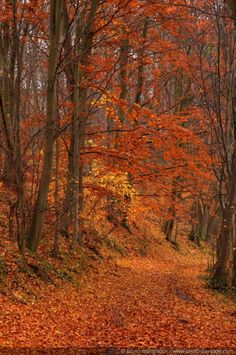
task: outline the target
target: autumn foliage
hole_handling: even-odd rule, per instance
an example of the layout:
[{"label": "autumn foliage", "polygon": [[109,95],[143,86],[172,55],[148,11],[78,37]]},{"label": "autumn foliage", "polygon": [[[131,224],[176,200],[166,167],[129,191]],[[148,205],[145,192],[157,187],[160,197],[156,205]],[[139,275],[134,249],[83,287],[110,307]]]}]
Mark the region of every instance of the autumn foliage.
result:
[{"label": "autumn foliage", "polygon": [[[1,272],[10,266],[11,272],[6,276],[2,290],[9,296],[7,284],[12,286],[14,300],[22,300],[21,287],[23,280],[38,291],[37,277],[49,283],[56,280],[71,281],[77,273],[77,260],[85,267],[87,258],[103,259],[104,247],[123,256],[134,255],[131,259],[119,260],[117,266],[122,284],[127,286],[131,279],[131,273],[135,273],[135,287],[139,287],[147,276],[147,288],[153,288],[153,282],[147,275],[147,268],[160,285],[157,316],[160,317],[161,292],[183,298],[176,309],[178,321],[172,319],[170,313],[159,329],[162,340],[159,346],[170,340],[166,324],[174,331],[174,323],[180,335],[186,334],[184,346],[197,345],[204,333],[200,325],[202,319],[208,325],[213,319],[205,315],[199,296],[182,294],[181,263],[186,264],[186,280],[190,284],[189,276],[193,270],[187,258],[178,260],[181,244],[188,243],[187,251],[191,253],[190,245],[212,249],[209,282],[214,289],[226,291],[236,286],[235,208],[236,204],[236,163],[235,24],[236,10],[233,3],[215,0],[207,1],[88,0],[80,1],[58,0],[0,0],[0,227],[3,235]],[[155,232],[165,245],[164,253],[172,252],[177,274],[165,280],[154,275],[154,269],[160,266],[155,260],[140,261],[136,254],[147,255],[145,240],[153,235],[153,247],[156,251]],[[117,346],[132,345],[131,337],[125,344],[121,338],[133,333],[136,346],[154,346],[158,342],[149,327],[142,339],[135,336],[135,328],[141,319],[133,314],[135,325],[129,325],[125,332],[114,331],[109,334]],[[108,310],[114,329],[123,327],[123,306],[128,295],[121,295],[121,309],[116,316],[117,298],[114,294],[115,310]],[[94,338],[95,320],[85,330],[93,335],[90,340],[81,340],[80,345],[108,345],[102,330],[100,344]],[[194,339],[195,325],[191,326],[190,315],[198,304],[200,308],[197,332],[198,338]],[[192,288],[206,297],[206,307],[209,312],[208,295],[195,277]],[[98,299],[102,298],[105,277],[103,273],[98,280]],[[114,266],[106,254],[105,269],[112,280],[109,270]],[[161,267],[162,274],[169,272],[170,257]],[[59,327],[52,335],[52,345],[63,331]],[[181,346],[179,335],[175,335],[170,346]],[[222,329],[232,335],[231,325],[226,320]],[[185,301],[190,303],[186,317],[180,315],[184,309]],[[64,312],[66,305],[66,290],[57,296],[65,303]],[[143,289],[144,295],[150,293],[151,303],[155,299],[153,291]],[[213,346],[213,339],[205,339],[204,346]],[[72,293],[72,310],[76,313],[76,301]],[[69,336],[60,343],[66,347],[71,340]],[[163,313],[167,310],[172,301],[169,295]],[[218,323],[221,317],[216,308],[214,317]],[[27,274],[18,279],[19,268]],[[77,316],[73,316],[76,327],[80,324]],[[227,340],[221,346],[236,345]],[[105,307],[106,302],[101,301],[96,307]],[[84,309],[82,312],[83,323],[87,322]],[[19,344],[26,345],[25,334]],[[50,306],[52,313],[54,308],[55,297]],[[204,265],[197,262],[201,273]],[[47,317],[40,308],[40,316]],[[109,287],[103,296],[108,297]],[[153,317],[150,327],[155,327]],[[188,336],[183,328],[188,327]],[[145,303],[143,295],[139,300]],[[146,306],[141,304],[143,313]]]}]

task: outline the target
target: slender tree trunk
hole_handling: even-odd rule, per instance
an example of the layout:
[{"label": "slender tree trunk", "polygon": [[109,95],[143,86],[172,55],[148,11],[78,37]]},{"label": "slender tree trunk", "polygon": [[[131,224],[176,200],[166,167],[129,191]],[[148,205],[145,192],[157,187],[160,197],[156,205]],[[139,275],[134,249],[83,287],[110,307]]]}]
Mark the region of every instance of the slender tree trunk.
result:
[{"label": "slender tree trunk", "polygon": [[[236,204],[236,142],[234,142],[233,156],[231,168],[231,174],[228,180],[228,193],[227,200],[223,214],[221,230],[217,245],[217,259],[214,272],[213,279],[223,283],[228,286],[230,282],[231,272],[229,264],[230,254],[231,249],[233,241],[234,229],[234,223]],[[228,0],[227,2],[232,13],[235,19],[234,24],[234,36],[236,41],[236,2],[232,0]],[[235,87],[236,79],[234,74],[234,81],[232,91],[232,112],[233,118],[236,111],[236,102]],[[236,285],[236,268],[233,267],[233,275],[232,280]],[[234,249],[233,252],[233,265],[236,266],[236,260],[235,262],[236,254]],[[236,140],[236,127],[234,127],[234,140]]]},{"label": "slender tree trunk", "polygon": [[[13,14],[12,31],[10,31],[9,23],[1,24],[1,36],[0,43],[2,76],[0,92],[1,100],[1,112],[5,138],[6,156],[4,174],[3,178],[15,186],[17,194],[17,200],[15,204],[17,223],[17,239],[20,252],[24,254],[25,244],[26,212],[25,207],[24,177],[21,152],[20,121],[20,105],[21,101],[20,88],[22,73],[24,49],[25,44],[20,42],[20,32],[24,31],[26,34],[28,26],[23,29],[22,24],[18,19],[17,8],[17,1],[8,2]],[[12,229],[8,231],[12,234]]]},{"label": "slender tree trunk", "polygon": [[53,154],[55,138],[56,101],[56,87],[57,69],[59,60],[62,12],[63,8],[63,0],[50,0],[50,29],[48,69],[48,78],[47,101],[47,109],[45,133],[44,156],[41,177],[36,202],[34,208],[32,220],[29,232],[28,246],[32,251],[36,251],[42,234],[42,231],[44,216],[47,206],[47,201],[49,186],[51,180],[53,160]]},{"label": "slender tree trunk", "polygon": [[[83,173],[81,163],[81,150],[85,140],[85,129],[88,116],[88,87],[82,87],[82,81],[86,78],[86,74],[82,68],[89,64],[89,60],[92,52],[93,32],[92,32],[97,10],[99,6],[99,1],[95,0],[91,0],[90,5],[90,10],[84,27],[84,34],[82,38],[81,44],[78,48],[78,55],[80,59],[77,65],[76,76],[76,80],[75,115],[75,122],[72,133],[74,142],[73,151],[73,174],[74,172],[73,181],[73,199],[74,203],[73,212],[73,235],[72,246],[74,250],[78,241],[81,246],[82,244],[82,235],[79,231],[79,212],[81,212],[83,208],[82,204],[83,202]],[[78,34],[80,35],[82,29],[78,27]]]},{"label": "slender tree trunk", "polygon": [[137,83],[137,90],[135,99],[135,103],[139,105],[141,104],[141,99],[143,91],[143,85],[144,77],[143,79],[144,69],[144,60],[145,46],[145,42],[147,37],[148,29],[148,17],[146,20],[145,18],[144,25],[142,34],[142,38],[144,42],[142,47],[140,51],[139,60],[138,74]]},{"label": "slender tree trunk", "polygon": [[[77,242],[82,243],[81,236],[79,232],[79,213],[82,209],[83,197],[83,174],[81,164],[80,165],[81,149],[85,140],[85,129],[88,116],[88,107],[89,105],[87,95],[88,90],[86,87],[82,87],[81,83],[86,77],[86,73],[83,69],[84,66],[88,65],[92,50],[93,32],[92,32],[97,10],[99,6],[99,1],[95,0],[91,0],[89,13],[87,18],[85,20],[85,14],[81,17],[77,27],[76,43],[78,62],[74,65],[69,63],[65,70],[67,79],[68,86],[72,91],[71,98],[74,108],[72,123],[71,141],[68,158],[68,180],[65,198],[65,207],[72,210],[64,216],[61,232],[67,237],[69,237],[69,224],[73,224],[72,249],[75,249]],[[68,51],[72,47],[72,39],[68,35],[66,45]],[[68,15],[66,10],[65,17],[65,21],[67,25],[64,30],[68,32]]]},{"label": "slender tree trunk", "polygon": [[54,257],[58,259],[60,251],[59,244],[60,228],[59,209],[59,183],[59,168],[60,150],[59,139],[57,136],[56,147],[55,167],[55,191],[54,195],[55,213],[55,232],[53,250],[52,252]]},{"label": "slender tree trunk", "polygon": [[233,220],[235,212],[236,206],[236,150],[235,148],[234,156],[232,164],[232,170],[230,179],[229,184],[229,193],[225,208],[223,215],[221,230],[217,246],[217,259],[215,267],[214,278],[223,281],[221,282],[229,283],[229,278],[230,274],[229,263],[230,251],[232,242]]}]

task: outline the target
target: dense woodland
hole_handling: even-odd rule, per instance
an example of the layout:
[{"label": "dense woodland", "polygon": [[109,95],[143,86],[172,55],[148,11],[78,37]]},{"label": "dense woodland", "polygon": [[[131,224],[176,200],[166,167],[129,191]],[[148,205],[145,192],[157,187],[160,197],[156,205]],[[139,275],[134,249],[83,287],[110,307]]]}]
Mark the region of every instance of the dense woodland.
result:
[{"label": "dense woodland", "polygon": [[99,245],[114,233],[124,233],[135,240],[145,219],[152,216],[171,247],[178,249],[184,233],[196,248],[208,244],[215,254],[210,276],[212,288],[225,289],[236,287],[236,93],[236,5],[234,0],[153,0],[0,0],[0,27],[0,220],[1,236],[11,245],[17,246],[19,256],[44,254],[60,260],[66,249],[72,259],[80,249],[87,249],[99,255]]}]

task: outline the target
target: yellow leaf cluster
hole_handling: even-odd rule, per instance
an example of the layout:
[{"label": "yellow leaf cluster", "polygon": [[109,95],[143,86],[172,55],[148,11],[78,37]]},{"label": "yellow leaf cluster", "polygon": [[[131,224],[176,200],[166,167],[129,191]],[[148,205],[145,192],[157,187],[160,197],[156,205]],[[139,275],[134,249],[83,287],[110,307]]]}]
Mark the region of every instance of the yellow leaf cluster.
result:
[{"label": "yellow leaf cluster", "polygon": [[117,196],[126,196],[130,197],[134,195],[134,190],[130,183],[129,184],[128,174],[126,173],[120,173],[122,172],[117,173],[111,172],[113,173],[108,173],[100,178],[98,181],[99,185],[105,188],[111,193]]}]

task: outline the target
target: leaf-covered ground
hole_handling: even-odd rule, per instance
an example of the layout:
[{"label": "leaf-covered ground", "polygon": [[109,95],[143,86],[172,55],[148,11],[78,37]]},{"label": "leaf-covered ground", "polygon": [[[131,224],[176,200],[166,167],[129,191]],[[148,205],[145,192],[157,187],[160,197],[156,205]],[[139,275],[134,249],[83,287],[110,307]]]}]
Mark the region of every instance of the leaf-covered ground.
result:
[{"label": "leaf-covered ground", "polygon": [[207,289],[202,276],[207,265],[206,257],[198,251],[194,251],[186,256],[173,250],[165,248],[160,246],[159,255],[146,257],[135,256],[104,261],[92,269],[83,280],[79,290],[72,287],[69,283],[60,288],[52,286],[46,286],[42,293],[40,301],[32,304],[17,304],[1,296],[0,301],[0,346],[7,347],[26,347],[31,348],[44,347],[48,348],[59,347],[117,347],[190,348],[194,347],[209,348],[236,348],[236,307],[234,302],[221,295]]}]

